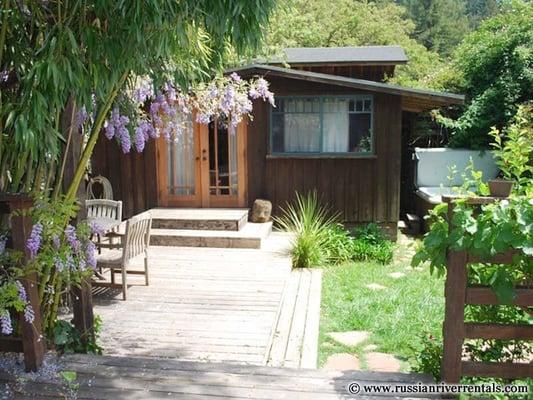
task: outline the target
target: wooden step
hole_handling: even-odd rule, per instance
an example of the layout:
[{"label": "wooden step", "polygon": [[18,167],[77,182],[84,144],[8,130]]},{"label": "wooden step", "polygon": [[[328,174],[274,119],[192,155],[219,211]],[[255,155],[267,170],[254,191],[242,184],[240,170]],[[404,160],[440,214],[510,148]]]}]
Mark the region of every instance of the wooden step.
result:
[{"label": "wooden step", "polygon": [[152,215],[152,228],[157,229],[201,230],[231,231],[238,231],[243,228],[247,222],[248,216],[248,209],[193,208],[157,208],[150,210]]},{"label": "wooden step", "polygon": [[257,249],[261,248],[263,240],[267,238],[272,229],[272,222],[266,223],[248,223],[238,231],[202,230],[176,229],[152,229],[150,244],[156,246],[202,247],[223,248],[250,248]]},{"label": "wooden step", "polygon": [[[74,372],[74,380],[70,382],[55,378],[52,374],[36,375],[29,374],[28,378],[18,380],[0,370],[0,384],[13,392],[13,397],[19,399],[37,399],[67,398],[66,393],[73,391],[77,398],[91,400],[141,399],[146,400],[165,399],[202,400],[208,399],[227,400],[243,399],[260,400],[338,400],[358,398],[365,399],[400,399],[400,396],[367,394],[360,396],[350,395],[347,388],[351,383],[356,382],[362,387],[368,385],[385,385],[389,386],[405,384],[435,383],[428,375],[376,372],[352,371],[329,371],[289,368],[280,368],[230,363],[196,362],[161,358],[101,356],[76,354],[63,356],[60,361],[62,370]],[[423,395],[416,399],[434,397]],[[414,398],[413,394],[405,397]]]}]

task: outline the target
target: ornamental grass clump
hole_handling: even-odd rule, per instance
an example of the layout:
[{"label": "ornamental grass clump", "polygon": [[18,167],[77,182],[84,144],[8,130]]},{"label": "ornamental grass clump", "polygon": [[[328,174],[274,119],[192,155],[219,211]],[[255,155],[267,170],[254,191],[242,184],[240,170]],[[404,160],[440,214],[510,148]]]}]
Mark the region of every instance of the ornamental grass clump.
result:
[{"label": "ornamental grass clump", "polygon": [[291,232],[295,234],[292,245],[292,265],[296,268],[305,268],[323,265],[328,259],[328,232],[337,220],[339,214],[331,214],[329,210],[326,206],[320,204],[316,190],[305,195],[301,195],[297,191],[295,204],[289,204],[284,208],[281,209],[281,216],[274,219],[278,226],[284,231]]}]

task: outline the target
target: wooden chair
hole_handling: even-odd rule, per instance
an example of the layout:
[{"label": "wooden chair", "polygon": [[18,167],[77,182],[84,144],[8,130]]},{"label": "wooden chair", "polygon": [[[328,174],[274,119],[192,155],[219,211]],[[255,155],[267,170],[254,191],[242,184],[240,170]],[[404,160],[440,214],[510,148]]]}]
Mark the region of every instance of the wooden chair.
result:
[{"label": "wooden chair", "polygon": [[86,200],[85,203],[87,214],[87,220],[102,224],[101,228],[104,229],[109,225],[118,225],[122,220],[122,201],[118,201],[103,199],[95,199],[91,200]]},{"label": "wooden chair", "polygon": [[[113,236],[120,238],[120,243],[99,244],[101,247],[108,250],[97,256],[97,269],[109,269],[111,276],[111,282],[101,282],[95,281],[92,285],[97,286],[117,288],[121,288],[123,293],[123,300],[127,300],[127,274],[140,274],[145,275],[145,284],[149,286],[148,255],[152,218],[150,212],[144,212],[133,217],[126,221],[125,234],[114,233]],[[144,256],[144,270],[133,270],[129,269],[133,259],[140,257]],[[115,273],[121,273],[122,277],[121,284],[115,284]]]}]

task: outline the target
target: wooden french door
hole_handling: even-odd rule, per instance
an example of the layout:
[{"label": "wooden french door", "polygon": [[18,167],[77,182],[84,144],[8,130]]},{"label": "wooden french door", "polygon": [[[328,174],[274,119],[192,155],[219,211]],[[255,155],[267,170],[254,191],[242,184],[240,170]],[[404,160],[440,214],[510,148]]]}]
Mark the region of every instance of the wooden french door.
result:
[{"label": "wooden french door", "polygon": [[158,181],[160,204],[164,206],[179,207],[244,207],[246,203],[246,141],[247,129],[244,121],[235,128],[216,121],[206,125],[191,122],[181,136],[173,142],[168,143],[161,137],[158,141]]}]

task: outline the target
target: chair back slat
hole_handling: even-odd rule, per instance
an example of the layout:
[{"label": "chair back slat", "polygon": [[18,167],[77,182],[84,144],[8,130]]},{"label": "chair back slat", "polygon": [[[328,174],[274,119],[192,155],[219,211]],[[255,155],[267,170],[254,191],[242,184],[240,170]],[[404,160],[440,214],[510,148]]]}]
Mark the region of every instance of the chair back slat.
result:
[{"label": "chair back slat", "polygon": [[149,242],[152,219],[150,212],[144,212],[133,217],[127,221],[124,239],[124,244],[123,261],[126,263],[133,258],[146,252],[149,246]]},{"label": "chair back slat", "polygon": [[122,201],[118,201],[101,199],[96,199],[92,200],[86,200],[85,204],[87,212],[87,218],[101,218],[114,219],[118,221],[122,221]]}]

